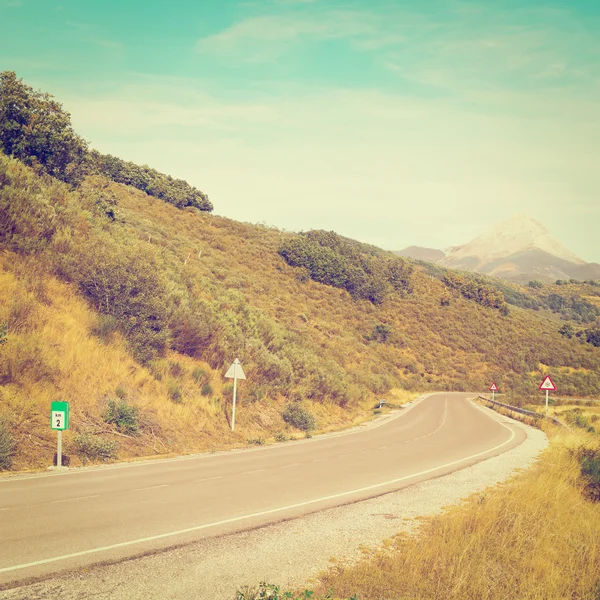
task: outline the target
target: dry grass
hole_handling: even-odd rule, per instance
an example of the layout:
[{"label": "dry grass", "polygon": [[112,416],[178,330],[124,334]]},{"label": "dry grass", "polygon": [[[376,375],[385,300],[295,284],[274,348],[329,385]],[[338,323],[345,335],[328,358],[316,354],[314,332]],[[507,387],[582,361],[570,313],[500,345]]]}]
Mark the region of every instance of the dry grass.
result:
[{"label": "dry grass", "polygon": [[534,468],[435,517],[424,520],[417,535],[399,535],[389,544],[355,566],[333,568],[322,577],[316,596],[322,597],[333,587],[336,598],[349,598],[355,593],[360,600],[456,599],[551,600],[574,598],[594,600],[600,597],[600,506],[585,499],[581,492],[582,484],[576,450],[582,447],[598,447],[598,439],[584,434],[553,432],[551,444]]},{"label": "dry grass", "polygon": [[[235,434],[230,431],[231,392],[220,371],[212,369],[207,363],[171,352],[164,358],[145,368],[133,360],[123,339],[114,332],[109,339],[103,340],[90,334],[99,319],[73,287],[45,275],[36,278],[35,285],[22,273],[28,269],[22,259],[11,253],[0,254],[0,321],[9,320],[9,342],[0,349],[0,417],[7,421],[18,446],[13,465],[14,470],[43,468],[50,465],[56,444],[56,434],[50,430],[48,422],[50,403],[54,400],[65,400],[71,403],[71,429],[64,434],[65,453],[71,455],[71,466],[81,464],[80,458],[72,452],[73,439],[84,432],[118,441],[118,459],[185,453],[248,445],[248,440],[276,441],[276,436],[290,438],[303,435],[284,423],[280,416],[286,401],[282,396],[254,403],[245,393],[244,382],[240,382]],[[336,405],[324,403],[315,406],[320,432],[343,428],[368,419],[372,414],[372,401],[366,401],[354,407],[343,409]],[[140,436],[124,436],[103,420],[108,398],[117,398],[117,393],[124,394],[128,402],[138,408],[140,419]],[[173,401],[173,388],[180,390],[180,401]],[[209,394],[202,394],[203,383],[209,383],[211,390]],[[205,372],[200,378],[194,376],[199,370]]]}]

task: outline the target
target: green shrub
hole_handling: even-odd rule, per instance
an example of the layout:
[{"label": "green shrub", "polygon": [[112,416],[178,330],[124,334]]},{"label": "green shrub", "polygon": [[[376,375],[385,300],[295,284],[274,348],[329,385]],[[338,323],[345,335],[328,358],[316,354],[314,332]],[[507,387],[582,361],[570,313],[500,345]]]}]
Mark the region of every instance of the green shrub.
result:
[{"label": "green shrub", "polygon": [[208,383],[209,378],[207,374],[203,369],[196,367],[192,372],[192,378],[196,384],[201,384]]},{"label": "green shrub", "polygon": [[203,383],[201,390],[201,394],[204,396],[208,396],[212,394],[213,390],[212,386],[208,383],[204,384]]},{"label": "green shrub", "polygon": [[104,416],[104,421],[109,424],[114,424],[119,432],[129,435],[136,435],[139,433],[138,410],[138,406],[130,405],[125,399],[121,398],[117,400],[110,399],[107,405],[107,409]]},{"label": "green shrub", "polygon": [[282,432],[277,432],[275,435],[275,440],[278,442],[285,442],[289,440],[289,437],[285,434]]},{"label": "green shrub", "polygon": [[0,421],[0,470],[9,470],[12,466],[12,459],[15,453],[16,448],[16,444],[10,432],[6,423]]},{"label": "green shrub", "polygon": [[585,481],[585,492],[587,497],[593,501],[600,502],[600,450],[593,450],[589,448],[584,448],[579,453],[579,460],[581,468],[581,474]]},{"label": "green shrub", "polygon": [[7,337],[8,331],[8,321],[4,321],[3,323],[0,323],[0,347],[8,341]]},{"label": "green shrub", "polygon": [[74,452],[79,455],[85,465],[88,460],[95,461],[104,461],[116,458],[118,445],[116,441],[104,437],[86,432],[75,436],[72,445]]},{"label": "green shrub", "polygon": [[169,390],[168,391],[170,399],[174,402],[179,404],[183,402],[183,395],[181,390],[179,386],[173,384],[169,386]]},{"label": "green shrub", "polygon": [[113,334],[120,328],[116,318],[111,315],[99,314],[96,325],[92,326],[90,333],[99,338],[105,343],[109,342]]},{"label": "green shrub", "polygon": [[296,428],[307,432],[316,429],[316,422],[314,416],[305,408],[298,403],[289,403],[285,408],[282,414],[282,417],[285,422]]}]

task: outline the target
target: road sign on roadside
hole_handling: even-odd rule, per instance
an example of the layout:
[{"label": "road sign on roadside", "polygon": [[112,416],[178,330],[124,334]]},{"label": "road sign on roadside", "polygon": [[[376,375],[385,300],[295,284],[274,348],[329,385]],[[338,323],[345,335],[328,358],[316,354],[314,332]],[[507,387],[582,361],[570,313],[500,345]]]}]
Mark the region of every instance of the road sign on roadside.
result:
[{"label": "road sign on roadside", "polygon": [[553,381],[548,374],[538,388],[541,390],[545,390],[546,394],[545,395],[545,409],[546,415],[548,412],[548,406],[549,396],[548,398],[549,391],[556,391],[556,387]]},{"label": "road sign on roadside", "polygon": [[544,380],[539,387],[540,390],[555,391],[556,391],[556,387],[553,381],[550,376],[546,376]]},{"label": "road sign on roadside", "polygon": [[62,467],[62,431],[68,429],[70,426],[70,406],[68,402],[54,401],[51,403],[50,418],[50,425],[52,430],[57,430],[57,467]]},{"label": "road sign on roadside", "polygon": [[236,358],[228,370],[225,375],[226,378],[234,378],[233,401],[231,429],[234,432],[235,424],[235,412],[236,408],[237,386],[237,380],[240,379],[245,380],[246,378],[241,365],[240,361]]},{"label": "road sign on roadside", "polygon": [[492,393],[492,400],[494,400],[494,395],[498,390],[498,388],[494,381],[491,385],[489,388],[489,389]]},{"label": "road sign on roadside", "polygon": [[56,401],[51,403],[51,419],[50,421],[51,429],[60,431],[68,429],[70,424],[70,407],[68,402],[62,402]]},{"label": "road sign on roadside", "polygon": [[246,378],[241,365],[240,361],[236,358],[230,367],[225,375],[226,378],[240,379],[245,380]]}]

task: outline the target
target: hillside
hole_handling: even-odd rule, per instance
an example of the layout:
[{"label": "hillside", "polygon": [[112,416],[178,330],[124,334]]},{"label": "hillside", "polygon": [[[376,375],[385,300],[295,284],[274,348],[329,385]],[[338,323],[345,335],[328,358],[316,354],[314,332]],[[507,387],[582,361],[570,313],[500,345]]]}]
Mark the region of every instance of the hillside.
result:
[{"label": "hillside", "polygon": [[[493,378],[505,389],[533,394],[541,374],[550,368],[561,391],[581,395],[600,394],[599,353],[595,347],[561,335],[554,318],[514,307],[506,317],[499,310],[474,302],[416,266],[410,276],[410,292],[387,294],[380,304],[353,298],[348,291],[310,280],[301,268],[289,266],[280,254],[282,243],[298,237],[275,229],[236,222],[191,208],[182,210],[136,190],[93,175],[77,190],[34,172],[14,159],[0,156],[0,200],[2,255],[0,321],[8,321],[7,342],[0,348],[1,417],[16,442],[13,468],[47,465],[55,443],[47,423],[48,405],[55,398],[69,400],[73,406],[73,429],[66,434],[66,448],[74,461],[208,449],[301,433],[280,418],[287,402],[299,402],[317,417],[319,426],[332,426],[365,417],[376,399],[406,391],[484,389]],[[249,379],[242,385],[236,433],[229,433],[227,417],[232,392],[221,375],[237,355]],[[124,406],[121,421],[106,419],[111,400]],[[137,410],[137,431],[127,430],[127,407]],[[115,210],[114,218],[106,215],[103,199],[109,197]]]},{"label": "hillside", "polygon": [[[165,175],[109,156],[103,158],[81,146],[65,113],[45,96],[26,91],[24,97],[60,112],[69,135],[57,136],[80,149],[58,163],[29,139],[32,125],[12,129],[15,101],[7,96],[5,83],[0,128],[0,289],[0,469],[42,467],[51,461],[56,438],[47,425],[50,402],[61,398],[72,403],[72,429],[65,434],[65,450],[73,463],[204,450],[277,440],[350,424],[369,417],[378,398],[400,401],[427,390],[485,390],[492,380],[516,398],[534,397],[542,374],[551,371],[562,395],[600,396],[600,351],[596,342],[595,286],[572,290],[570,283],[550,292],[542,284],[528,289],[401,258],[377,248],[323,230],[294,234],[211,215],[207,195]],[[241,384],[235,434],[229,428],[231,384],[222,376],[235,357],[240,358],[248,379]],[[18,129],[20,143],[10,136]]]}]

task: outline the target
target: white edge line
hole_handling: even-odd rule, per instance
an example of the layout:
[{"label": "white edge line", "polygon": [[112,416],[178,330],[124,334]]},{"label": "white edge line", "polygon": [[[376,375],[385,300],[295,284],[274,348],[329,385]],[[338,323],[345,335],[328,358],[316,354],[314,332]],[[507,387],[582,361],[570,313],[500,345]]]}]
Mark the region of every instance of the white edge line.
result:
[{"label": "white edge line", "polygon": [[[348,496],[384,487],[398,483],[459,464],[492,452],[512,442],[515,436],[515,432],[493,416],[480,409],[490,418],[494,419],[511,433],[510,439],[494,447],[467,457],[417,473],[394,479],[389,481],[315,499],[272,509],[201,525],[170,532],[90,549],[14,566],[1,568],[0,573],[4,573],[70,559],[97,553],[121,548],[199,531],[214,527],[225,525],[282,512]],[[473,403],[476,408],[480,407]]]},{"label": "white edge line", "polygon": [[412,405],[405,410],[377,424],[359,430],[362,425],[356,426],[344,431],[325,433],[310,439],[303,439],[293,440],[284,445],[280,444],[275,444],[257,448],[234,448],[213,453],[206,452],[185,456],[170,458],[153,458],[146,461],[92,467],[87,469],[29,475],[25,474],[16,474],[12,477],[0,478],[0,485],[20,481],[44,478],[110,471],[118,469],[162,465],[174,462],[216,458],[222,456],[229,456],[249,452],[257,452],[280,449],[303,443],[314,443],[324,441],[336,437],[366,433],[388,424],[404,415],[432,395],[442,394],[446,392],[433,392],[424,394],[412,401]]}]

